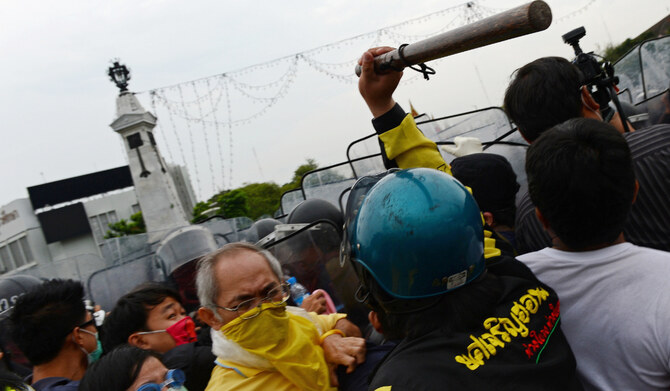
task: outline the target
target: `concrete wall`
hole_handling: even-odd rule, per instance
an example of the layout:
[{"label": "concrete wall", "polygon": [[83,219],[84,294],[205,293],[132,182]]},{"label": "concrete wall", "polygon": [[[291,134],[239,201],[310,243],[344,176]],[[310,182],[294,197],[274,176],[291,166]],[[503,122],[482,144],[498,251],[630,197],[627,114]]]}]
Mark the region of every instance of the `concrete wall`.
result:
[{"label": "concrete wall", "polygon": [[22,241],[27,244],[30,248],[28,252],[24,251],[22,245],[20,251],[26,258],[27,264],[23,264],[18,267],[19,271],[28,268],[32,265],[50,263],[52,259],[38,220],[34,213],[29,199],[23,198],[12,201],[0,208],[0,258],[2,258],[3,265],[0,269],[8,272],[16,268],[16,263],[10,250],[10,244]]}]

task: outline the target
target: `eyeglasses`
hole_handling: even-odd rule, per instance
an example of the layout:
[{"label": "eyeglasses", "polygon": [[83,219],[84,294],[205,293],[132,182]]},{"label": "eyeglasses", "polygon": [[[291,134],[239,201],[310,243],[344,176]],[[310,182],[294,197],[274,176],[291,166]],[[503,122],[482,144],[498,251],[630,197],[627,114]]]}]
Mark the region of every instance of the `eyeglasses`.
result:
[{"label": "eyeglasses", "polygon": [[161,391],[164,387],[171,388],[179,388],[184,384],[185,380],[185,375],[183,371],[179,369],[172,369],[167,371],[165,378],[165,381],[160,384],[154,383],[146,383],[139,387],[136,391]]},{"label": "eyeglasses", "polygon": [[[91,318],[90,320],[86,321],[83,323],[77,326],[78,327],[81,329],[82,329],[91,325],[93,325],[95,328],[95,318]],[[96,328],[97,330],[97,327]]]},{"label": "eyeglasses", "polygon": [[[280,306],[288,300],[290,293],[290,285],[286,283],[283,283],[269,291],[265,297],[261,299],[257,297],[243,301],[234,307],[231,308],[215,305],[217,308],[233,312],[240,312],[245,313],[254,308],[255,307],[259,307],[265,302],[269,303],[273,305]],[[257,316],[261,312],[256,312],[246,317],[241,317],[244,319],[249,319]],[[258,304],[254,304],[257,302],[258,300]]]}]

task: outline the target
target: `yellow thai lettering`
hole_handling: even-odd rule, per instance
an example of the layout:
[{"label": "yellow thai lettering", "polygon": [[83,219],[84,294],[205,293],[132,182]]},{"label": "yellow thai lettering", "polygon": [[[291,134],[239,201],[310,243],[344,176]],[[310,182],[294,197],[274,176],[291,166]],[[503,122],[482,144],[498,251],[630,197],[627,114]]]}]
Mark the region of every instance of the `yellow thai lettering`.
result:
[{"label": "yellow thai lettering", "polygon": [[491,317],[493,318],[487,318],[484,322],[484,327],[488,330],[494,335],[501,338],[504,342],[511,342],[510,332],[505,331],[501,330],[502,325],[499,318]]},{"label": "yellow thai lettering", "polygon": [[542,303],[549,297],[549,293],[541,287],[527,290],[527,294],[520,297],[518,301],[513,302],[509,318],[501,318],[491,317],[484,320],[483,327],[490,332],[483,333],[478,337],[470,335],[472,343],[468,345],[466,354],[455,356],[455,361],[464,365],[471,370],[475,370],[481,366],[485,365],[486,360],[497,354],[497,348],[504,349],[507,343],[511,342],[512,337],[526,337],[530,334],[527,325],[531,319],[531,315],[536,314],[539,310]]}]

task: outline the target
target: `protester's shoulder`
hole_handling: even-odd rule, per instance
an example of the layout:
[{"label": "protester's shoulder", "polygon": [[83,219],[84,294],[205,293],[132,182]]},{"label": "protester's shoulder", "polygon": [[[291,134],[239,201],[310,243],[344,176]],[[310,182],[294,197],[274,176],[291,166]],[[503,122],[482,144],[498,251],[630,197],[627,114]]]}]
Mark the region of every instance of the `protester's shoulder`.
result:
[{"label": "protester's shoulder", "polygon": [[37,391],[75,391],[79,389],[79,385],[80,381],[75,381],[62,377],[51,377],[42,379],[31,385]]},{"label": "protester's shoulder", "polygon": [[536,281],[537,279],[532,271],[527,265],[518,259],[525,256],[514,257],[503,255],[487,259],[487,271],[497,276],[508,276],[521,278]]},{"label": "protester's shoulder", "polygon": [[670,252],[636,245],[631,243],[627,243],[627,247],[629,250],[628,258],[636,262],[641,261],[648,263],[648,266],[652,266],[657,268],[661,268],[665,270],[670,270]]},{"label": "protester's shoulder", "polygon": [[658,124],[632,132],[624,134],[624,136],[631,150],[631,153],[634,159],[639,158],[664,150],[670,150],[670,124]]}]

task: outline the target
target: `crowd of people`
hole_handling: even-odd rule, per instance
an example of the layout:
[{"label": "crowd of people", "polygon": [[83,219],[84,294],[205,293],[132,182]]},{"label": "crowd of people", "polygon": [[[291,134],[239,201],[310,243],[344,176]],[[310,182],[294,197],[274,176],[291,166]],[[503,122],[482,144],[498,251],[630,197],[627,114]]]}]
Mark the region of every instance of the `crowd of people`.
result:
[{"label": "crowd of people", "polygon": [[670,187],[670,125],[662,124],[624,134],[618,114],[605,123],[576,65],[557,57],[541,58],[518,69],[505,94],[504,108],[530,146],[526,154],[527,193],[517,194],[520,187],[510,163],[502,156],[486,153],[464,154],[447,165],[436,144],[421,133],[414,121],[392,98],[403,72],[375,72],[373,58],[393,49],[381,46],[362,54],[359,90],[374,119],[387,172],[361,179],[351,188],[345,215],[321,205],[341,241],[339,267],[351,267],[357,285],[347,293],[368,311],[366,320],[353,313],[327,311],[327,273],[302,283],[322,290],[295,306],[282,260],[261,247],[245,242],[230,243],[198,260],[195,280],[200,308],[188,315],[178,291],[164,283],[146,282],[121,297],[103,319],[84,304],[85,290],[79,281],[53,279],[37,282],[16,300],[8,316],[10,331],[1,341],[10,341],[27,360],[26,367],[11,358],[5,345],[0,353],[0,390],[54,391],[79,390],[367,390],[501,389],[506,390],[662,390],[670,387],[670,291],[663,290],[665,276],[670,274]]}]

